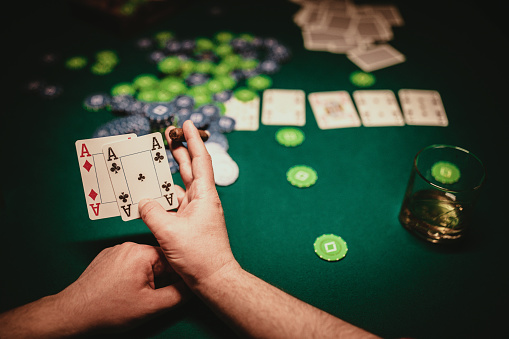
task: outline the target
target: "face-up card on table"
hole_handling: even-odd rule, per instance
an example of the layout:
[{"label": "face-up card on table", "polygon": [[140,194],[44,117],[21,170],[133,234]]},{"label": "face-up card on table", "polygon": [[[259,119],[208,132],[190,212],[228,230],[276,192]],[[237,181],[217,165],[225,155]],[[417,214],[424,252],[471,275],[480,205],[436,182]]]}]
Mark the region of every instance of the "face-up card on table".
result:
[{"label": "face-up card on table", "polygon": [[333,91],[331,92],[320,92],[310,93],[308,96],[309,101],[319,128],[322,129],[328,129],[354,127],[359,127],[361,123],[350,96],[347,91]]},{"label": "face-up card on table", "polygon": [[76,148],[85,197],[89,218],[92,220],[101,219],[120,215],[117,203],[102,152],[102,148],[104,144],[136,138],[136,134],[126,134],[124,135],[112,136],[100,138],[95,138],[75,141]]},{"label": "face-up card on table", "polygon": [[395,95],[391,90],[359,90],[352,93],[359,113],[361,117],[363,125],[367,127],[384,126],[403,126],[405,123]]},{"label": "face-up card on table", "polygon": [[252,100],[245,102],[239,100],[232,96],[228,101],[224,103],[226,110],[225,115],[232,117],[235,121],[235,130],[240,131],[255,131],[259,129],[260,109],[260,99],[261,98],[257,97]]},{"label": "face-up card on table", "polygon": [[304,126],[306,121],[305,113],[305,93],[301,90],[275,89],[270,89],[263,92],[262,113],[262,123],[266,125],[300,126]]},{"label": "face-up card on table", "polygon": [[104,145],[102,150],[117,202],[122,219],[126,221],[139,218],[138,203],[144,198],[149,198],[159,202],[164,209],[169,210],[178,207],[173,181],[161,134],[157,132],[130,140]]},{"label": "face-up card on table", "polygon": [[437,126],[448,127],[448,120],[440,95],[437,91],[429,90],[419,90],[401,89],[398,93],[405,120],[408,125]]}]

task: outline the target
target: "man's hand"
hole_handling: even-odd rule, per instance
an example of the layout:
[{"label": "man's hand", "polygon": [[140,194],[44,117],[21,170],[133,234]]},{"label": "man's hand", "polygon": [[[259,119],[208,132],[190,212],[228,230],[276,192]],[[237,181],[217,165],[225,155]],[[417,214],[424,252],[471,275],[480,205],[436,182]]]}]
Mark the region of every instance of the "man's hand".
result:
[{"label": "man's hand", "polygon": [[187,284],[192,287],[220,270],[239,267],[232,254],[226,229],[223,211],[215,186],[211,159],[199,135],[198,131],[191,121],[186,121],[183,126],[184,133],[187,143],[187,149],[179,142],[173,142],[169,137],[168,133],[174,127],[169,127],[164,133],[176,160],[179,164],[181,177],[187,190],[177,187],[179,206],[178,210],[167,212],[156,201],[144,200],[140,201],[139,208],[142,219],[153,233],[158,241],[167,259],[176,272],[180,274]]},{"label": "man's hand", "polygon": [[45,297],[7,312],[0,314],[0,338],[20,338],[42,337],[55,338],[95,332],[95,331],[127,328],[152,315],[180,304],[190,292],[180,278],[173,284],[159,288],[155,287],[155,278],[164,274],[171,274],[178,277],[172,270],[159,248],[131,243],[125,243],[101,251],[77,280],[58,294]]}]

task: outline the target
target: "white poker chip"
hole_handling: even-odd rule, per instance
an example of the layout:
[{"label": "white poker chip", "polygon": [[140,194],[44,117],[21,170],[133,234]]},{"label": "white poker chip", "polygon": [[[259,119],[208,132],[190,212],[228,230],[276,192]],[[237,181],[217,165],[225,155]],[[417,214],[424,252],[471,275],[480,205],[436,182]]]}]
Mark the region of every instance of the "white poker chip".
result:
[{"label": "white poker chip", "polygon": [[237,164],[229,155],[220,144],[215,143],[205,143],[206,147],[211,157],[214,175],[216,185],[221,186],[228,186],[234,183],[238,179],[239,175],[239,168]]}]

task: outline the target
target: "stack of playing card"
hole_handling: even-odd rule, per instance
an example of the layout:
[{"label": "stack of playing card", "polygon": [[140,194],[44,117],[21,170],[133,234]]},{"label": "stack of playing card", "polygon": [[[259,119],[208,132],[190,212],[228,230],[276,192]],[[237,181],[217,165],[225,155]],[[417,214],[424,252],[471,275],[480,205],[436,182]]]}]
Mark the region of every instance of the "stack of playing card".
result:
[{"label": "stack of playing card", "polygon": [[386,43],[393,39],[392,26],[402,26],[404,22],[396,6],[392,5],[356,5],[348,0],[339,0],[335,1],[325,0],[316,1],[312,0],[293,0],[303,7],[294,15],[294,22],[301,27],[305,49],[319,51],[327,51],[341,54],[346,53],[348,58],[362,69],[367,72],[397,64],[405,61],[405,56]]},{"label": "stack of playing card", "polygon": [[138,202],[146,197],[158,202],[167,210],[179,207],[161,133],[157,132],[138,137],[134,134],[129,134],[82,140],[76,141],[76,148],[83,184],[87,208],[90,219],[94,220],[116,216],[120,216],[126,221],[139,218]]}]

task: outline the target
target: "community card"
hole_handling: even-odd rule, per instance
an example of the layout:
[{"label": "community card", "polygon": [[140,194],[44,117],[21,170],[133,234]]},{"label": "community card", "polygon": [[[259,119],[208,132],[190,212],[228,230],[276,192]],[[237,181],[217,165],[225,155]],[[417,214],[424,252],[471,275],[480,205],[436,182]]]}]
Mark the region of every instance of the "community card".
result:
[{"label": "community card", "polygon": [[364,71],[369,72],[404,62],[406,60],[405,56],[388,44],[382,44],[369,49],[360,48],[351,50],[347,52],[347,57]]},{"label": "community card", "polygon": [[118,207],[102,152],[102,147],[104,144],[136,138],[136,134],[124,134],[126,135],[110,136],[108,137],[79,140],[75,143],[85,197],[89,218],[93,220],[117,216],[120,215]]},{"label": "community card", "polygon": [[161,133],[157,132],[131,140],[104,145],[102,150],[122,219],[126,221],[139,218],[138,203],[144,198],[149,198],[159,202],[164,209],[169,210],[178,207],[178,202]]},{"label": "community card", "polygon": [[225,115],[235,119],[235,130],[240,131],[256,131],[259,129],[260,109],[260,100],[259,96],[254,99],[247,102],[241,101],[233,97],[224,103],[226,108]]},{"label": "community card", "polygon": [[360,116],[362,120],[363,125],[367,127],[382,126],[403,126],[405,123],[395,95],[391,90],[359,90],[352,93]]},{"label": "community card", "polygon": [[264,90],[263,96],[262,109],[262,123],[266,125],[281,125],[304,126],[306,121],[305,110],[305,93],[301,90],[275,89]]},{"label": "community card", "polygon": [[328,129],[352,127],[359,127],[361,123],[349,94],[347,91],[335,91],[333,92],[322,92],[310,93],[308,96],[309,101],[318,125],[320,129]]},{"label": "community card", "polygon": [[436,91],[432,90],[420,90],[402,89],[398,92],[405,120],[408,125],[442,126],[443,127],[448,126],[448,120],[442,101],[440,94]]}]

